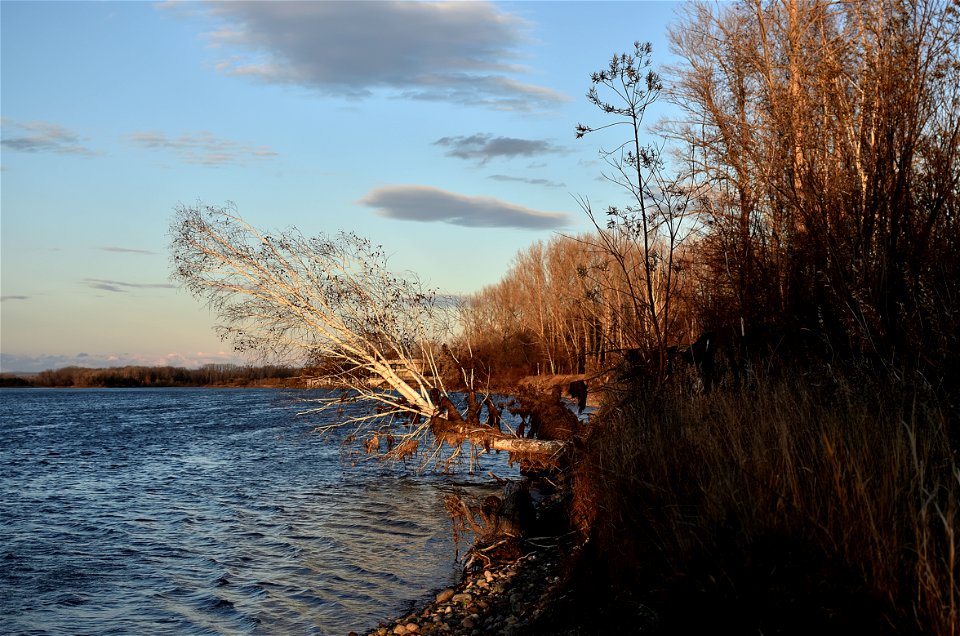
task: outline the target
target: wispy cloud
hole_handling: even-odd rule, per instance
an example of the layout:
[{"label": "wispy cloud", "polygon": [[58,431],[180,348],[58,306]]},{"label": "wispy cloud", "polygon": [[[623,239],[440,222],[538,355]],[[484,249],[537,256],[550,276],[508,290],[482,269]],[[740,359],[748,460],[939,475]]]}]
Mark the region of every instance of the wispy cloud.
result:
[{"label": "wispy cloud", "polygon": [[0,145],[6,149],[23,152],[69,154],[87,156],[94,156],[98,153],[84,145],[85,139],[78,134],[55,123],[41,121],[29,122],[17,122],[6,118],[2,118],[3,136],[0,140]]},{"label": "wispy cloud", "polygon": [[4,302],[14,300],[27,300],[31,297],[23,295],[7,295],[3,296],[0,296],[0,302]]},{"label": "wispy cloud", "polygon": [[147,255],[156,255],[157,252],[147,250],[132,248],[128,248],[117,246],[100,246],[95,249],[102,251],[117,253],[123,253]]},{"label": "wispy cloud", "polygon": [[89,287],[105,291],[116,292],[125,292],[131,289],[163,289],[174,288],[174,285],[167,283],[155,283],[151,284],[133,283],[111,280],[87,278],[82,282]]},{"label": "wispy cloud", "polygon": [[305,86],[329,95],[360,98],[380,89],[399,97],[476,105],[505,110],[528,110],[546,107],[568,100],[567,96],[548,88],[516,79],[529,71],[518,63],[520,47],[527,42],[527,22],[487,2],[376,2],[214,2],[205,6],[221,22],[220,29],[207,34],[211,43],[225,52],[216,67],[223,73],[250,77],[269,83]]},{"label": "wispy cloud", "polygon": [[553,188],[561,188],[566,187],[565,183],[552,181],[547,179],[539,178],[530,178],[499,174],[488,175],[488,179],[504,182],[520,182],[535,185]]},{"label": "wispy cloud", "polygon": [[491,197],[475,197],[458,194],[427,186],[409,185],[394,185],[376,188],[360,199],[358,203],[378,210],[377,215],[388,218],[425,222],[439,222],[466,227],[487,228],[553,229],[566,225],[570,219],[566,213],[539,211],[499,200]]},{"label": "wispy cloud", "polygon": [[444,154],[448,156],[471,160],[477,160],[481,163],[485,163],[491,159],[498,158],[530,157],[547,154],[552,154],[564,152],[563,148],[557,146],[546,140],[525,139],[506,137],[480,133],[468,136],[443,137],[433,143],[450,149]]},{"label": "wispy cloud", "polygon": [[140,132],[129,135],[129,139],[135,143],[152,150],[167,151],[175,153],[181,160],[187,163],[214,167],[229,164],[241,164],[253,160],[264,160],[277,156],[276,152],[265,146],[254,146],[230,140],[218,138],[206,130],[194,133],[185,133],[175,137],[170,137],[161,133],[149,132]]}]

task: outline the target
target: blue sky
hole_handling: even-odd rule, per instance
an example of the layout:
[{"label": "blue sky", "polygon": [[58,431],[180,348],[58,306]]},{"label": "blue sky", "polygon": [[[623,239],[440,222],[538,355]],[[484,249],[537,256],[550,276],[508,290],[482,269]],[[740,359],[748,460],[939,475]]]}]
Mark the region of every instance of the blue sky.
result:
[{"label": "blue sky", "polygon": [[591,72],[602,68],[613,53],[630,50],[634,40],[652,41],[656,62],[667,63],[666,29],[675,18],[675,2],[384,3],[380,2],[248,2],[242,3],[0,2],[2,33],[2,183],[2,341],[2,371],[28,371],[74,364],[196,364],[239,361],[211,331],[216,316],[169,281],[168,228],[177,204],[234,202],[242,216],[259,227],[278,229],[295,226],[307,235],[352,230],[384,246],[395,269],[416,272],[426,283],[449,293],[468,293],[499,280],[520,248],[559,232],[579,232],[589,227],[573,196],[587,196],[598,207],[622,202],[622,195],[600,178],[599,147],[614,137],[573,138],[575,124],[604,122],[585,98]]}]

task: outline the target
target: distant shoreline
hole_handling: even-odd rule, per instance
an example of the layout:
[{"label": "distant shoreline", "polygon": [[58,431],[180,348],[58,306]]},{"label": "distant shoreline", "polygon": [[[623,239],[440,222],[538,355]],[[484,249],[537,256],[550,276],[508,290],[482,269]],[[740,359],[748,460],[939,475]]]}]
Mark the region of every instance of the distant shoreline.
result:
[{"label": "distant shoreline", "polygon": [[178,387],[207,388],[311,388],[316,384],[308,378],[309,371],[301,367],[274,366],[206,365],[199,368],[130,366],[101,368],[90,368],[73,366],[39,372],[21,373],[16,372],[0,374],[0,388],[174,388]]},{"label": "distant shoreline", "polygon": [[[308,368],[279,366],[208,365],[197,369],[174,367],[146,367],[132,366],[99,368],[67,367],[39,372],[0,372],[0,388],[208,388],[340,389],[344,386],[317,381],[321,374]],[[546,392],[557,386],[566,388],[572,381],[585,379],[583,375],[548,375],[523,377],[508,386],[495,386],[486,388],[496,393],[512,393],[523,387]],[[588,397],[588,405],[598,406],[598,396],[592,392]]]}]

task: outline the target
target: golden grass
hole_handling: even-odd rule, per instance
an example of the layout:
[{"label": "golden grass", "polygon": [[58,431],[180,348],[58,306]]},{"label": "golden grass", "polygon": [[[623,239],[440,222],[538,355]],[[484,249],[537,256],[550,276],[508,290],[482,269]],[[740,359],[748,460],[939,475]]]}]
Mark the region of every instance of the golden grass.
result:
[{"label": "golden grass", "polygon": [[764,382],[748,390],[684,398],[668,390],[639,391],[602,413],[574,473],[574,512],[591,541],[591,572],[621,590],[635,590],[658,611],[665,631],[726,624],[751,633],[801,633],[805,630],[910,633],[958,636],[960,616],[960,470],[950,448],[948,426],[958,422],[930,392],[855,374],[855,379],[818,375]]}]

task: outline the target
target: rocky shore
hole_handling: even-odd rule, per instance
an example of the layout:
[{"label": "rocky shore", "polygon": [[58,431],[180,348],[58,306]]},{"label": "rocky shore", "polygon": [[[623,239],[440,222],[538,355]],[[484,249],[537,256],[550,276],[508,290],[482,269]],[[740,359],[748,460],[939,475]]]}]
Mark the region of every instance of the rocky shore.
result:
[{"label": "rocky shore", "polygon": [[405,635],[421,634],[426,635],[476,636],[490,634],[528,634],[530,628],[536,624],[559,582],[559,555],[554,547],[533,550],[510,562],[490,566],[474,572],[467,572],[458,586],[438,592],[434,600],[418,611],[381,625],[366,633],[370,636]]},{"label": "rocky shore", "polygon": [[[461,581],[457,586],[439,591],[433,600],[403,616],[380,624],[377,628],[363,632],[366,636],[409,635],[434,635],[471,636],[490,635],[573,636],[594,632],[579,625],[558,624],[556,611],[567,599],[569,582],[562,571],[577,551],[575,532],[570,531],[566,507],[568,496],[563,475],[555,473],[548,479],[531,478],[521,489],[504,488],[504,499],[512,489],[526,491],[531,512],[524,521],[511,525],[501,518],[496,525],[519,531],[523,538],[494,534],[479,538],[468,554]],[[536,387],[542,392],[548,384],[564,385],[583,376],[552,378],[547,385]],[[597,396],[590,395],[588,414],[596,408]],[[515,515],[523,506],[510,507]],[[356,631],[348,636],[359,636]]]},{"label": "rocky shore", "polygon": [[[380,624],[377,628],[364,632],[367,636],[412,635],[476,636],[494,634],[511,635],[544,633],[540,627],[551,604],[563,601],[561,569],[565,550],[569,549],[570,532],[560,536],[536,537],[521,539],[506,538],[485,546],[475,545],[468,555],[462,578],[457,586],[439,591],[431,602],[404,616]],[[544,509],[560,505],[555,496],[538,503],[538,513],[543,513]],[[358,636],[357,632],[351,632],[349,636]]]}]

